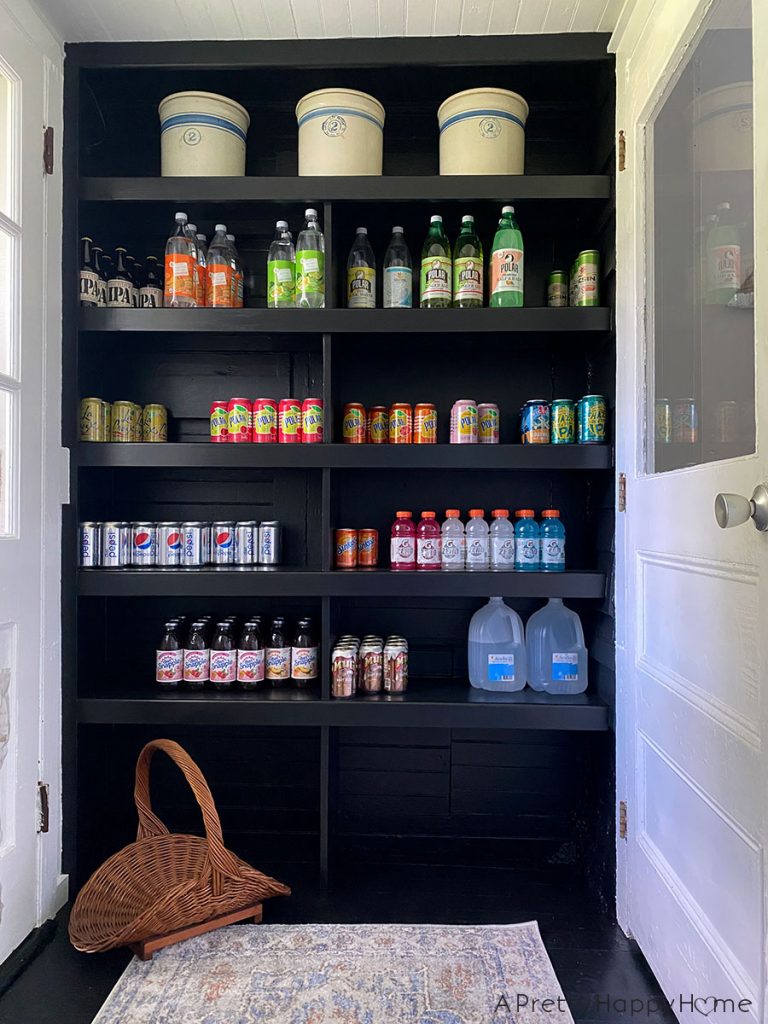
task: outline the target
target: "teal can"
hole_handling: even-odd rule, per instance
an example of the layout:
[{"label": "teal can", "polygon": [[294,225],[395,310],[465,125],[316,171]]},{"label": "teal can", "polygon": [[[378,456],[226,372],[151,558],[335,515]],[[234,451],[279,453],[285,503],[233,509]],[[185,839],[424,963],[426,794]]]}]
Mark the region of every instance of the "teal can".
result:
[{"label": "teal can", "polygon": [[571,399],[555,399],[551,405],[550,421],[551,427],[551,444],[574,444],[576,440],[576,405]]},{"label": "teal can", "polygon": [[607,407],[605,397],[600,395],[587,395],[580,399],[578,405],[578,443],[583,444],[595,444],[604,443],[606,439],[606,429]]}]

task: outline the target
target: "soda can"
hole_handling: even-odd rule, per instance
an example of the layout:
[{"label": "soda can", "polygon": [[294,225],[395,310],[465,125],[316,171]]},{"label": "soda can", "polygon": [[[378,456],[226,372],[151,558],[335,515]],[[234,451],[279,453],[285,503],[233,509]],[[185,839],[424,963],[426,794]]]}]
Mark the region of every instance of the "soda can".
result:
[{"label": "soda can", "polygon": [[331,659],[331,695],[335,698],[348,698],[354,696],[356,689],[357,665],[357,653],[354,647],[339,643],[333,649]]},{"label": "soda can", "polygon": [[113,521],[101,523],[101,558],[100,563],[103,568],[125,568],[129,563],[129,524],[124,522]]},{"label": "soda can", "polygon": [[210,523],[198,521],[188,521],[183,523],[181,527],[182,539],[182,565],[192,567],[205,565],[210,562]]},{"label": "soda can", "polygon": [[233,443],[243,443],[252,441],[252,405],[249,399],[243,398],[231,398],[227,406],[227,441]]},{"label": "soda can", "polygon": [[234,523],[230,521],[218,521],[211,523],[211,563],[217,565],[228,565],[234,563]]},{"label": "soda can", "polygon": [[343,412],[342,437],[344,443],[362,444],[366,442],[366,410],[362,404],[354,402],[345,404]]},{"label": "soda can", "polygon": [[381,406],[372,406],[368,412],[367,425],[367,442],[371,444],[384,444],[388,443],[389,420],[387,407]]},{"label": "soda can", "polygon": [[319,443],[323,442],[324,424],[324,412],[322,398],[306,398],[302,404],[301,417],[302,443]]},{"label": "soda can", "polygon": [[336,569],[349,569],[356,568],[358,559],[358,533],[357,529],[341,528],[334,531],[334,544],[335,556],[334,561]]},{"label": "soda can", "polygon": [[157,553],[156,562],[157,566],[174,567],[181,565],[182,547],[182,536],[180,524],[176,522],[161,522],[156,524],[157,528]]},{"label": "soda can", "polygon": [[143,439],[143,407],[136,403],[131,403],[133,410],[133,414],[131,424],[131,435],[130,440],[133,442],[141,442]]},{"label": "soda can", "polygon": [[79,526],[79,545],[80,549],[79,566],[87,568],[99,567],[101,563],[101,533],[100,524],[96,522],[81,522]]},{"label": "soda can", "polygon": [[109,440],[110,435],[105,433],[105,426],[101,399],[95,397],[83,398],[80,403],[79,438],[81,442],[101,442]]},{"label": "soda can", "polygon": [[257,525],[255,521],[240,521],[235,523],[234,532],[234,564],[245,565],[254,563],[254,534],[257,529]]},{"label": "soda can", "polygon": [[600,302],[599,293],[600,263],[600,253],[596,250],[584,250],[578,254],[575,263],[576,284],[574,306],[587,307],[599,306]]},{"label": "soda can", "polygon": [[604,443],[606,439],[606,422],[607,408],[604,396],[598,395],[587,395],[580,399],[578,405],[578,442],[583,444]]},{"label": "soda can", "polygon": [[414,407],[413,424],[413,444],[437,444],[437,413],[436,406],[431,403],[419,403]]},{"label": "soda can", "polygon": [[142,441],[147,442],[168,442],[168,418],[166,408],[160,404],[149,404],[142,409]]},{"label": "soda can", "polygon": [[478,419],[478,442],[482,444],[499,444],[499,432],[500,414],[498,405],[491,403],[482,403],[477,407]]},{"label": "soda can", "polygon": [[408,643],[402,638],[389,636],[383,649],[383,691],[389,693],[402,693],[406,691],[408,682]]},{"label": "soda can", "polygon": [[278,411],[278,443],[300,443],[302,439],[302,408],[298,401],[290,398],[280,400]]},{"label": "soda can", "polygon": [[101,417],[102,430],[105,440],[109,439],[111,435],[112,405],[108,402],[102,399],[101,404]]},{"label": "soda can", "polygon": [[389,410],[389,444],[410,444],[413,440],[413,418],[411,405],[407,403],[395,403]]},{"label": "soda can", "polygon": [[133,402],[125,400],[120,400],[112,403],[111,429],[110,434],[112,442],[129,442],[133,440],[136,429],[136,408]]},{"label": "soda can", "polygon": [[521,412],[521,439],[523,444],[546,444],[550,442],[550,407],[546,401],[537,399],[526,402]]},{"label": "soda can", "polygon": [[228,404],[226,400],[214,400],[211,402],[209,415],[210,421],[210,438],[213,443],[225,443],[228,439]]},{"label": "soda can", "polygon": [[368,568],[375,568],[378,564],[378,530],[371,528],[365,528],[357,530],[357,563],[359,567]]},{"label": "soda can", "polygon": [[718,443],[727,444],[734,443],[738,440],[739,424],[739,410],[738,403],[734,401],[719,401],[716,407],[716,439]]},{"label": "soda can", "polygon": [[359,692],[371,694],[383,692],[383,642],[377,638],[366,638],[360,648],[358,654],[357,677],[357,688]]},{"label": "soda can", "polygon": [[698,440],[698,413],[696,404],[693,398],[676,399],[673,408],[673,439],[676,444],[695,444]]},{"label": "soda can", "polygon": [[256,560],[258,564],[269,565],[275,565],[280,563],[282,559],[282,533],[279,521],[266,521],[260,523],[258,529],[258,545],[256,551]]},{"label": "soda can", "polygon": [[454,403],[451,411],[450,434],[450,443],[457,444],[477,443],[478,437],[478,410],[477,403],[473,400],[459,400]]},{"label": "soda can", "polygon": [[276,443],[278,438],[278,409],[276,401],[270,398],[256,398],[253,403],[252,424],[252,435],[254,443]]},{"label": "soda can", "polygon": [[156,564],[157,554],[157,532],[155,522],[133,522],[130,527],[130,561],[132,566],[152,566]]},{"label": "soda can", "polygon": [[663,444],[668,444],[672,443],[672,412],[670,399],[665,398],[655,399],[654,408],[654,438],[656,443]]},{"label": "soda can", "polygon": [[550,419],[551,423],[550,434],[551,443],[560,445],[576,443],[576,418],[575,403],[569,399],[557,399],[552,402]]},{"label": "soda can", "polygon": [[569,304],[569,287],[570,285],[569,276],[564,270],[555,270],[548,275],[547,286],[547,306],[551,308],[562,307],[567,307]]}]

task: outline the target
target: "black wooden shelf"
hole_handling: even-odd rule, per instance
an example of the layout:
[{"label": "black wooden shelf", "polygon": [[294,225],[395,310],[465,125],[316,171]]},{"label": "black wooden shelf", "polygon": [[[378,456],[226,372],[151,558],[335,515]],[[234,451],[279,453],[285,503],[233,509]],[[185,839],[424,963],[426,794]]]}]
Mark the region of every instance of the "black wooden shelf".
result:
[{"label": "black wooden shelf", "polygon": [[392,469],[545,470],[606,470],[612,466],[613,454],[610,445],[449,445],[255,444],[213,444],[210,440],[193,443],[81,443],[72,450],[73,463],[83,467],[242,468],[293,468]]},{"label": "black wooden shelf", "polygon": [[82,332],[148,332],[261,333],[421,333],[457,334],[523,332],[605,332],[611,329],[611,309],[607,307],[570,307],[566,308],[522,307],[499,309],[378,309],[365,311],[344,309],[273,309],[251,308],[229,309],[149,309],[81,308],[79,312],[79,327]]},{"label": "black wooden shelf", "polygon": [[394,572],[388,569],[342,571],[329,571],[277,568],[208,567],[185,569],[140,568],[124,570],[80,569],[78,573],[78,593],[83,596],[116,597],[179,596],[289,596],[312,597],[323,596],[356,597],[479,597],[502,596],[513,598],[603,598],[605,590],[605,575],[595,571],[569,571],[562,573],[480,572]]},{"label": "black wooden shelf", "polygon": [[482,201],[505,202],[527,200],[603,200],[611,197],[612,179],[606,175],[495,175],[443,176],[406,176],[298,177],[294,176],[242,177],[104,177],[82,178],[79,183],[79,198],[88,201],[107,201],[174,202],[228,204],[247,201],[268,203],[383,202],[423,201],[428,203]]},{"label": "black wooden shelf", "polygon": [[501,694],[474,689],[465,680],[412,680],[407,693],[400,695],[359,696],[346,700],[321,699],[316,691],[267,690],[250,693],[149,693],[144,689],[136,697],[121,695],[79,698],[77,702],[78,721],[84,724],[123,724],[138,723],[152,725],[232,724],[241,725],[259,724],[305,726],[409,726],[413,727],[543,729],[582,731],[605,731],[608,727],[608,708],[600,698],[589,693],[571,696],[553,696],[526,689],[517,693]]}]

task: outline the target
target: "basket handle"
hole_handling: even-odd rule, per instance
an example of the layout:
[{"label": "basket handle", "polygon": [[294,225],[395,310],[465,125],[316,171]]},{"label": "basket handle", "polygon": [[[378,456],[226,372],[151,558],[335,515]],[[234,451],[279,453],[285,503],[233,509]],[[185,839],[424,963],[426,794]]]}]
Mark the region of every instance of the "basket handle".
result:
[{"label": "basket handle", "polygon": [[134,796],[139,822],[137,838],[140,840],[169,834],[168,829],[152,810],[149,786],[149,768],[155,751],[162,751],[177,765],[192,790],[203,816],[211,866],[214,895],[221,895],[225,878],[239,879],[241,875],[236,858],[224,845],[221,825],[212,795],[205,778],[198,766],[179,744],[171,740],[159,739],[151,741],[144,746],[137,761]]}]

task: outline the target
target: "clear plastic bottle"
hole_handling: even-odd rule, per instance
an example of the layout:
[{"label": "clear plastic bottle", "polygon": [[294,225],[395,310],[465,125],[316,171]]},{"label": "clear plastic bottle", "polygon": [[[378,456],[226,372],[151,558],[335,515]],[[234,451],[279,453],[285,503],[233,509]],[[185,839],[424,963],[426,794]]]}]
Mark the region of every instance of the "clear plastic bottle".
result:
[{"label": "clear plastic bottle", "polygon": [[460,233],[455,242],[453,256],[453,306],[457,308],[475,308],[482,307],[484,294],[482,244],[476,232],[473,215],[464,215],[462,220]]},{"label": "clear plastic bottle", "polygon": [[526,626],[527,679],[533,689],[554,694],[576,694],[586,691],[588,680],[588,659],[581,622],[577,613],[565,607],[561,598],[550,598],[546,605],[531,616]]},{"label": "clear plastic bottle", "polygon": [[464,527],[460,519],[460,511],[456,509],[446,509],[445,514],[446,518],[441,527],[441,569],[448,571],[462,571],[465,567],[465,540]]},{"label": "clear plastic bottle", "polygon": [[374,253],[368,238],[367,227],[358,227],[347,261],[346,306],[351,309],[371,309],[376,307],[376,265]]},{"label": "clear plastic bottle", "polygon": [[201,268],[201,262],[199,246],[197,236],[197,225],[188,222],[185,229],[193,252],[195,261],[195,300],[198,307],[205,305],[205,276]]},{"label": "clear plastic bottle", "polygon": [[506,571],[513,570],[515,566],[515,530],[509,519],[509,509],[494,509],[492,513],[493,521],[490,528],[490,569],[497,571]]},{"label": "clear plastic bottle", "polygon": [[385,254],[383,273],[383,308],[411,308],[413,300],[413,276],[411,255],[405,242],[403,229],[400,225],[392,228],[392,236]]},{"label": "clear plastic bottle", "polygon": [[487,571],[489,567],[489,528],[484,518],[484,509],[472,509],[468,512],[470,518],[465,530],[466,542],[466,570],[471,571]]},{"label": "clear plastic bottle", "polygon": [[207,291],[207,237],[202,233],[198,232],[196,235],[197,245],[197,264],[202,291],[201,292],[201,305],[205,306]]},{"label": "clear plastic bottle", "polygon": [[524,303],[524,246],[522,234],[515,219],[513,206],[505,206],[494,238],[490,264],[490,297],[489,306],[494,307],[521,307]]},{"label": "clear plastic bottle", "polygon": [[242,308],[244,304],[244,272],[241,258],[236,246],[236,240],[234,234],[228,233],[226,237],[229,244],[230,254],[230,262],[232,270],[232,292],[233,300],[232,305],[236,308]]},{"label": "clear plastic bottle", "polygon": [[524,689],[527,675],[525,642],[523,625],[519,615],[505,604],[501,597],[493,597],[475,613],[470,622],[468,637],[468,663],[470,684],[474,687],[487,690],[512,692]]},{"label": "clear plastic bottle", "polygon": [[416,567],[418,571],[439,571],[441,567],[440,542],[441,532],[436,520],[436,515],[434,511],[422,511],[421,518],[417,528],[417,562]]},{"label": "clear plastic bottle", "polygon": [[741,249],[739,228],[734,219],[729,202],[722,202],[717,205],[716,222],[709,231],[706,242],[707,250],[708,274],[707,304],[716,304],[727,305],[741,287]]},{"label": "clear plastic bottle", "polygon": [[296,248],[296,305],[301,308],[324,308],[325,302],[324,237],[318,223],[317,211],[308,208],[305,212],[305,224],[297,239]]},{"label": "clear plastic bottle", "polygon": [[269,249],[267,267],[267,308],[293,308],[295,304],[295,285],[296,257],[294,244],[286,220],[278,220],[276,224],[275,235]]},{"label": "clear plastic bottle", "polygon": [[441,215],[432,215],[429,231],[422,248],[420,282],[420,307],[425,308],[450,308],[452,295],[452,264],[450,244],[444,230]]},{"label": "clear plastic bottle", "polygon": [[411,571],[416,569],[416,527],[412,520],[412,513],[408,511],[397,511],[395,520],[391,529],[390,552],[390,566],[393,571]]},{"label": "clear plastic bottle", "polygon": [[534,518],[534,511],[529,509],[516,510],[515,541],[515,571],[540,571],[540,533],[538,525]]},{"label": "clear plastic bottle", "polygon": [[561,521],[559,509],[546,509],[541,512],[542,520],[540,527],[540,567],[542,572],[563,572],[565,568],[565,542],[566,538],[565,529]]},{"label": "clear plastic bottle", "polygon": [[233,298],[232,289],[232,269],[230,249],[227,239],[226,224],[216,224],[215,232],[208,250],[206,305],[210,307],[219,308],[231,307]]}]

